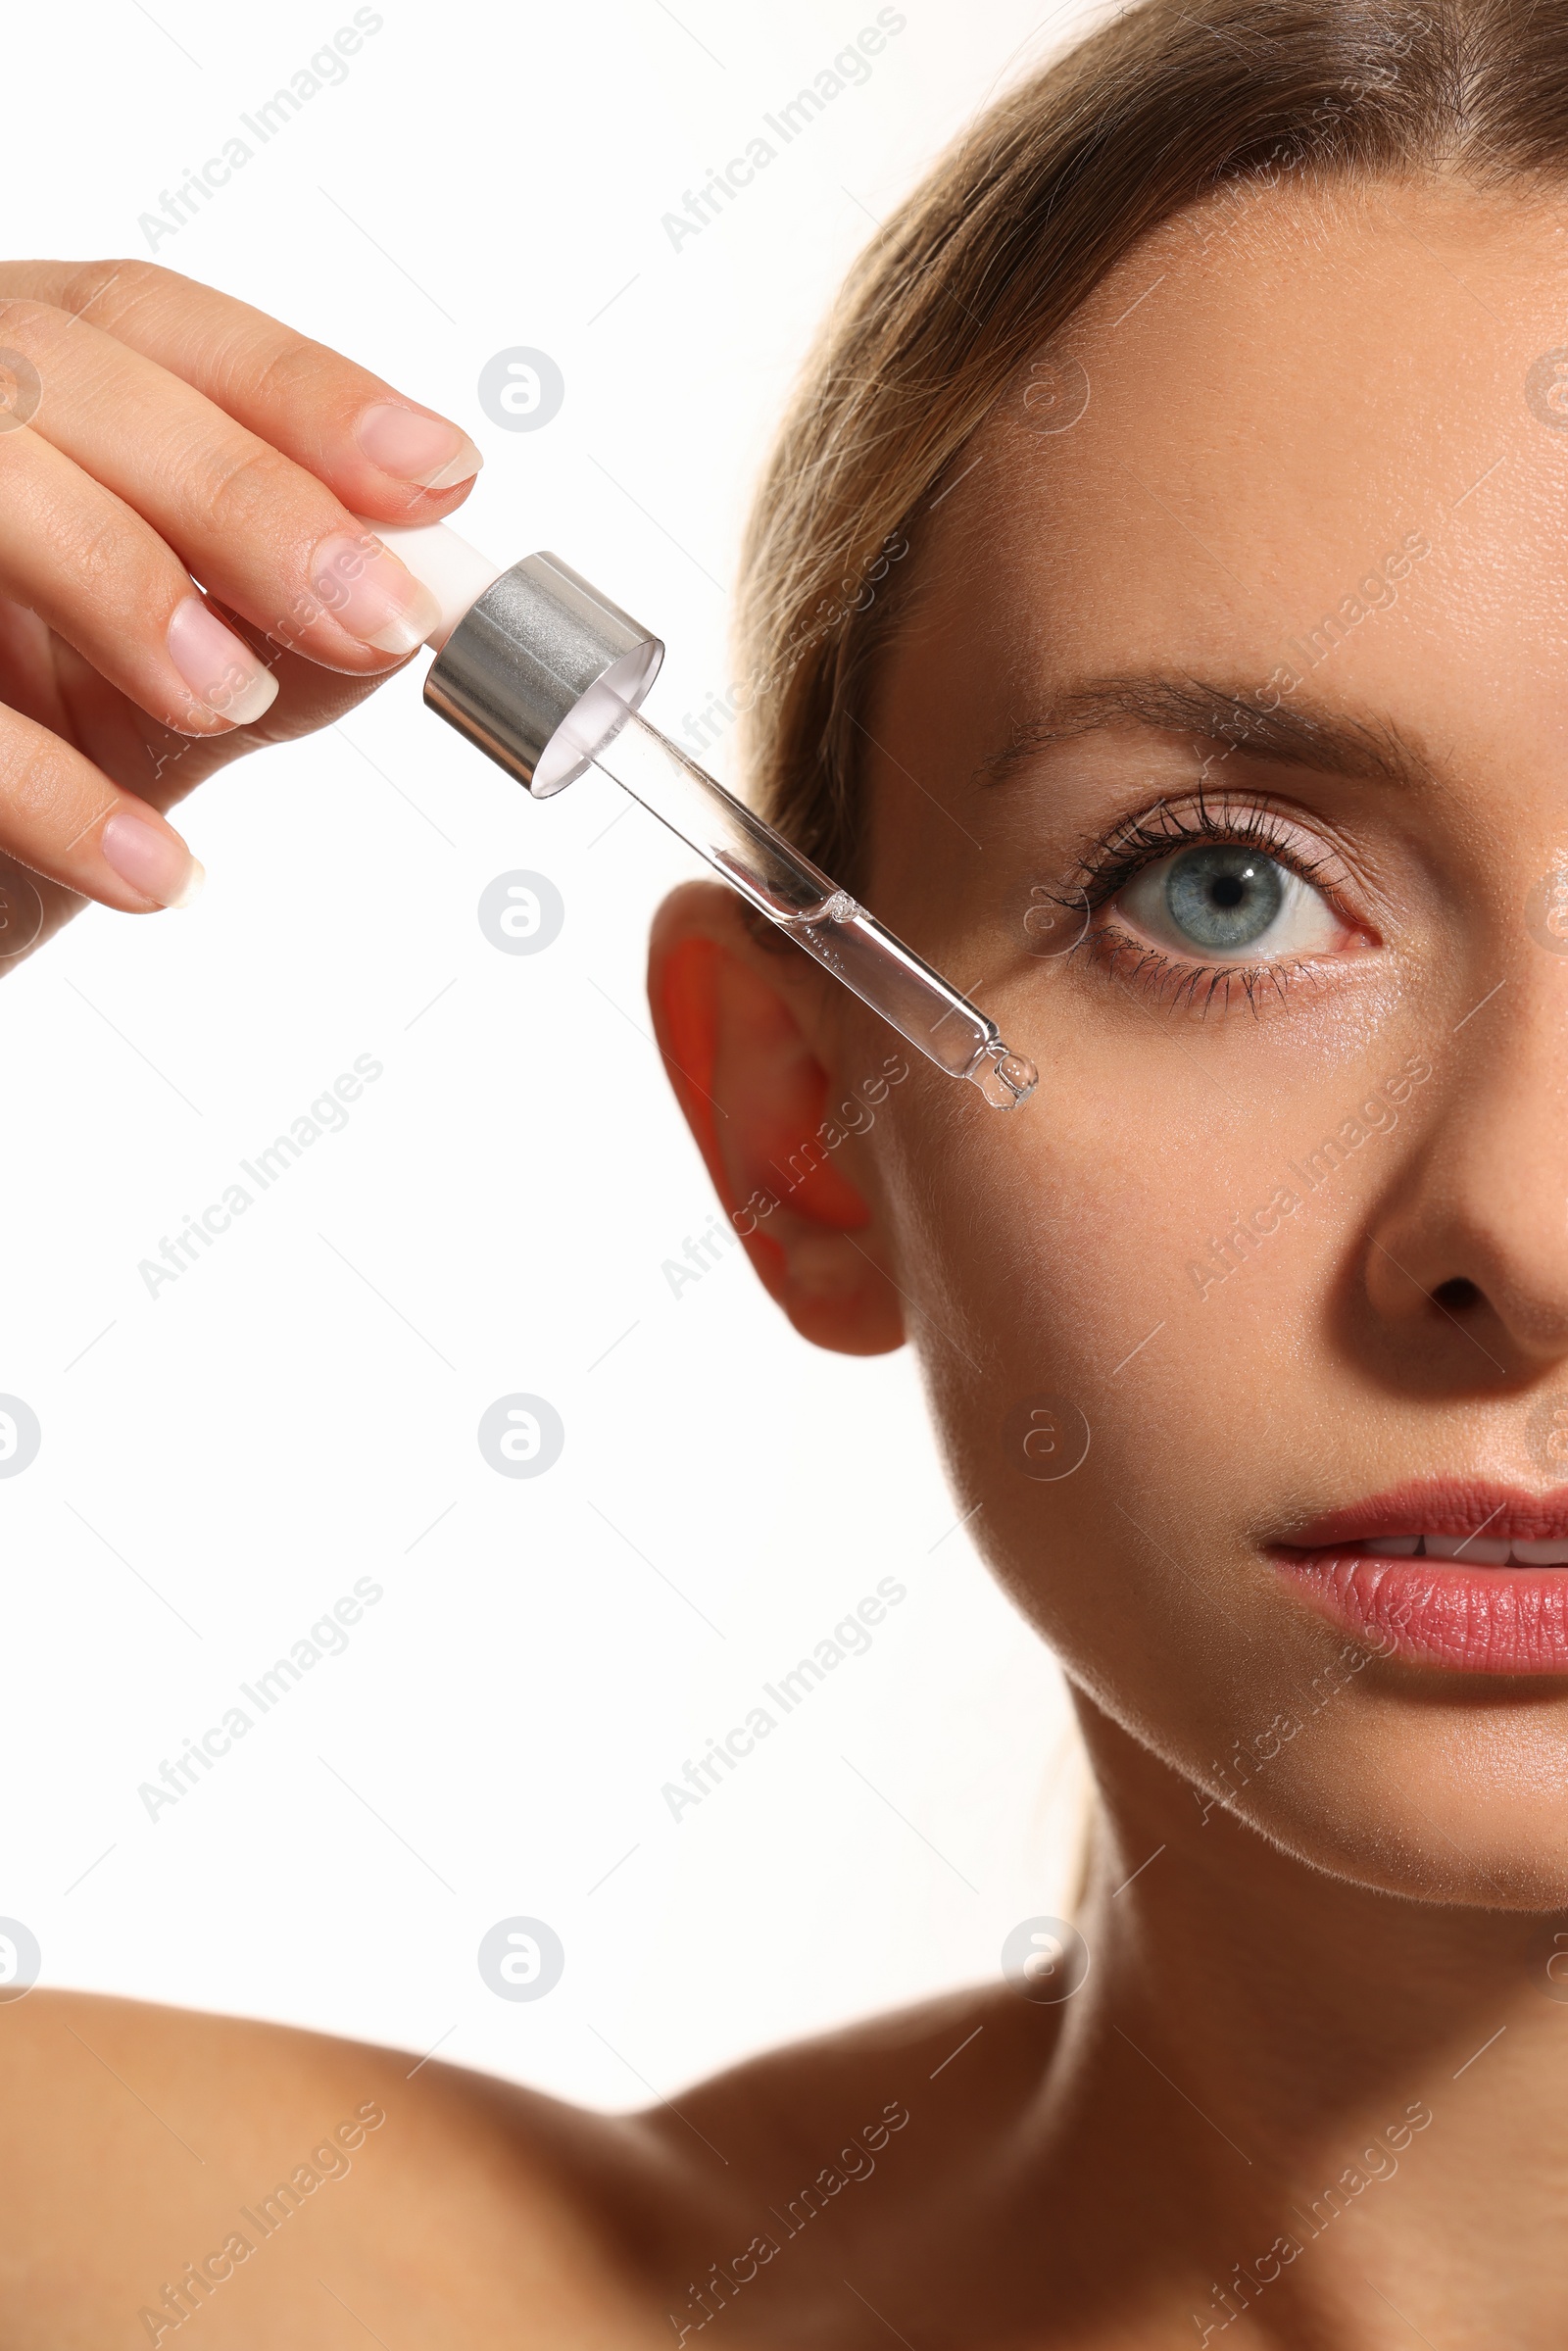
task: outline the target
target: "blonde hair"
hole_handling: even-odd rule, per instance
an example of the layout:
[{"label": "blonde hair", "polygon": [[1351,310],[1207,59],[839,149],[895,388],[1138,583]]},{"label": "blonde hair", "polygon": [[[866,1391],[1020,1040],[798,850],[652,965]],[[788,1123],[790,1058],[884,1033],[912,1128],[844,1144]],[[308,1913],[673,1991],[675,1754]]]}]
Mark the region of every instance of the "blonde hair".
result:
[{"label": "blonde hair", "polygon": [[860,850],[859,780],[867,688],[919,558],[906,561],[916,511],[1012,380],[1140,237],[1208,192],[1296,171],[1370,177],[1447,169],[1478,182],[1561,174],[1568,148],[1568,0],[1218,0],[1195,14],[1186,0],[1143,0],[996,103],[957,141],[860,256],[806,367],[755,502],[744,548],[737,628],[749,785],[756,804],[834,877],[855,885]]}]

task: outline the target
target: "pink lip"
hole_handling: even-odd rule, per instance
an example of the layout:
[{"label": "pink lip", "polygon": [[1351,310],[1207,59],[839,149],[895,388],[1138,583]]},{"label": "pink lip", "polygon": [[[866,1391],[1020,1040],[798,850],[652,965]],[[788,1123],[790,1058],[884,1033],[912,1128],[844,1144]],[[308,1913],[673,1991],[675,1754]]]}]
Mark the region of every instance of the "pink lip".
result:
[{"label": "pink lip", "polygon": [[1310,1549],[1405,1533],[1426,1533],[1457,1537],[1482,1533],[1500,1540],[1568,1541],[1568,1485],[1542,1495],[1477,1478],[1446,1477],[1427,1480],[1412,1480],[1346,1507],[1326,1512],[1290,1537],[1291,1547]]},{"label": "pink lip", "polygon": [[1568,1487],[1539,1495],[1478,1478],[1416,1480],[1319,1516],[1286,1542],[1269,1545],[1270,1556],[1314,1607],[1354,1635],[1374,1636],[1383,1649],[1422,1665],[1468,1673],[1568,1675],[1568,1568],[1485,1566],[1454,1560],[1369,1554],[1355,1546],[1370,1540],[1411,1534],[1542,1542],[1568,1541]]}]

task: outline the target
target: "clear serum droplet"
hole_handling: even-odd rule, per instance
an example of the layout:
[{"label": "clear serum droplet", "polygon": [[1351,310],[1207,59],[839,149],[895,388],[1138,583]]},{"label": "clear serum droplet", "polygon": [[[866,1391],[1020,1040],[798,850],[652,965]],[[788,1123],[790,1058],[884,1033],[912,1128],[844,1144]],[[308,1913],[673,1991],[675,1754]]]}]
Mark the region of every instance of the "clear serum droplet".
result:
[{"label": "clear serum droplet", "polygon": [[967,1073],[993,1106],[1005,1109],[1017,1108],[1034,1093],[1039,1081],[1039,1070],[1031,1060],[1013,1053],[999,1039],[984,1049],[975,1066]]}]

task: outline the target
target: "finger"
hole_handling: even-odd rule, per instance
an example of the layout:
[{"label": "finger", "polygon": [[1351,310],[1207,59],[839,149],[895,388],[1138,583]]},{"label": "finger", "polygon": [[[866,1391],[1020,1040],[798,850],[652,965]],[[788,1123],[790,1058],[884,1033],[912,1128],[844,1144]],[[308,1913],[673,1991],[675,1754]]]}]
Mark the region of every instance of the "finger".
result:
[{"label": "finger", "polygon": [[0,265],[0,294],[24,295],[80,317],[190,384],[242,424],[325,482],[351,511],[385,519],[441,519],[460,504],[484,459],[463,428],[397,391],[377,375],[256,309],[153,264],[129,261],[92,264],[42,262]]},{"label": "finger", "polygon": [[256,721],[276,697],[277,684],[266,663],[210,610],[181,563],[142,518],[43,438],[25,427],[0,432],[0,593],[25,607],[80,653],[103,677],[163,724],[192,736],[215,733]]},{"label": "finger", "polygon": [[439,621],[439,609],[426,588],[317,479],[189,385],[88,322],[27,300],[0,297],[0,339],[36,377],[39,392],[27,425],[142,515],[204,585],[270,635],[328,666],[364,672],[410,654]]},{"label": "finger", "polygon": [[144,912],[188,904],[203,878],[203,870],[177,833],[143,801],[118,787],[78,752],[30,717],[0,707],[0,849],[52,882],[122,911]]},{"label": "finger", "polygon": [[[127,724],[103,741],[95,733],[89,747],[108,773],[166,813],[210,777],[254,749],[300,741],[348,717],[376,689],[379,679],[329,670],[269,644],[262,633],[232,614],[222,613],[230,627],[255,639],[280,688],[277,699],[258,722],[243,729],[200,737],[150,726],[121,702]],[[350,734],[342,738],[362,760],[368,759]],[[92,675],[88,670],[77,691],[91,695]],[[67,649],[60,649],[63,662],[78,659]],[[46,710],[31,712],[49,721]]]}]

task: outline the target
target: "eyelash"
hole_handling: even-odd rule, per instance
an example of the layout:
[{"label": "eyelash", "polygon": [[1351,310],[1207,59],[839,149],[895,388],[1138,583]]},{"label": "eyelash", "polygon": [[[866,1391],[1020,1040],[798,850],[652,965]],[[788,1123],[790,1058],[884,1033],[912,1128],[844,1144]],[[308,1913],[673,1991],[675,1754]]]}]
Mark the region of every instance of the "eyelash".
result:
[{"label": "eyelash", "polygon": [[[1091,917],[1119,895],[1142,870],[1195,842],[1218,842],[1255,848],[1319,891],[1343,914],[1338,894],[1328,877],[1329,861],[1304,853],[1295,835],[1270,808],[1255,803],[1210,807],[1200,793],[1188,808],[1161,802],[1152,809],[1122,823],[1087,847],[1080,856],[1076,888],[1054,901],[1073,911],[1085,906]],[[1255,1015],[1261,988],[1283,1001],[1290,987],[1317,981],[1317,965],[1307,958],[1200,964],[1181,960],[1148,942],[1092,921],[1067,957],[1083,955],[1157,1003],[1198,1010],[1201,1018],[1216,1006],[1222,1014],[1241,993]],[[1131,972],[1121,968],[1133,957]]]}]

